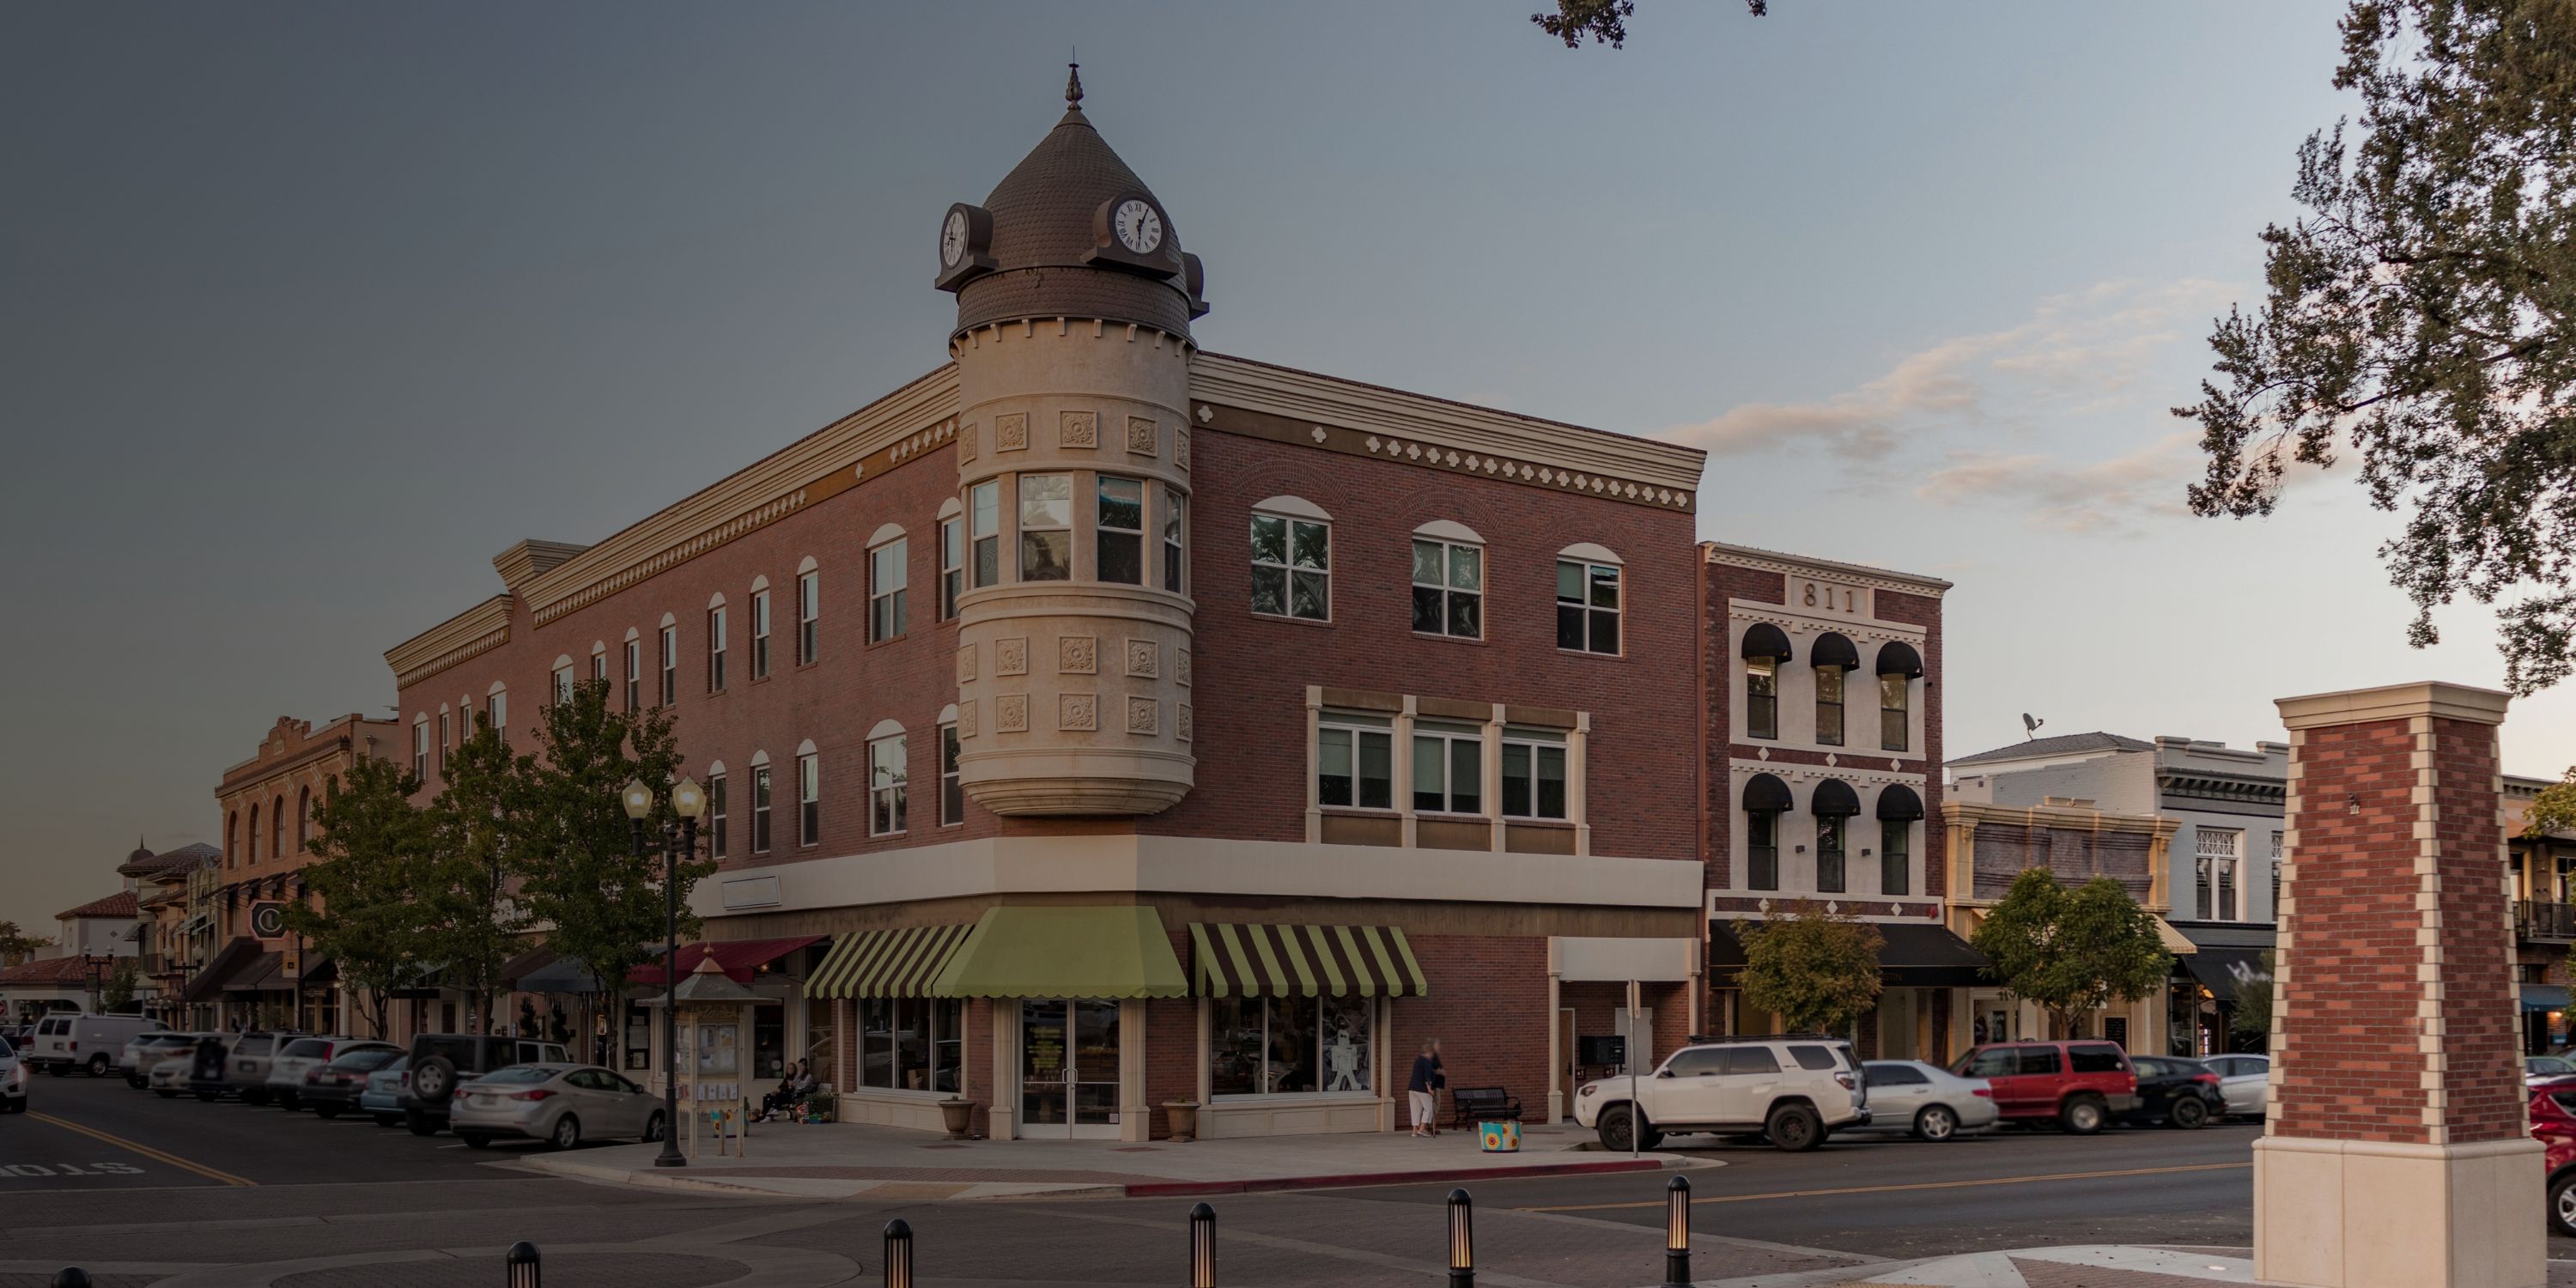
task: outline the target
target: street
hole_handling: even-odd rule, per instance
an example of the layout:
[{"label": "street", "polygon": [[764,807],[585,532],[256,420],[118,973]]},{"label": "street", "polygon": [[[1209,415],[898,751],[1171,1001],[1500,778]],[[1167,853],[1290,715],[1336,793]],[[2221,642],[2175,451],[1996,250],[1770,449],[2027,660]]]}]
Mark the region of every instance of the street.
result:
[{"label": "street", "polygon": [[[501,1248],[524,1237],[548,1252],[548,1284],[719,1284],[756,1272],[762,1285],[834,1284],[880,1273],[880,1230],[895,1215],[912,1223],[922,1279],[1023,1284],[1176,1283],[1185,1265],[1185,1200],[804,1203],[628,1189],[531,1174],[511,1162],[525,1147],[472,1152],[448,1136],[420,1138],[355,1117],[329,1122],[272,1108],[157,1098],[106,1079],[41,1078],[29,1114],[0,1119],[0,1286],[11,1288],[68,1263],[90,1268],[102,1284],[448,1285],[495,1282]],[[2000,1247],[2084,1243],[2241,1247],[2250,1241],[2250,1125],[2190,1131],[2118,1129],[2090,1139],[2020,1132],[1943,1144],[1838,1141],[1811,1155],[1723,1145],[1701,1152],[1725,1165],[1693,1170],[1695,1271],[1702,1284]],[[1217,1197],[1223,1283],[1417,1284],[1444,1271],[1443,1184]],[[1492,1181],[1475,1186],[1479,1271],[1504,1288],[1605,1288],[1660,1280],[1663,1176],[1615,1175]]]}]

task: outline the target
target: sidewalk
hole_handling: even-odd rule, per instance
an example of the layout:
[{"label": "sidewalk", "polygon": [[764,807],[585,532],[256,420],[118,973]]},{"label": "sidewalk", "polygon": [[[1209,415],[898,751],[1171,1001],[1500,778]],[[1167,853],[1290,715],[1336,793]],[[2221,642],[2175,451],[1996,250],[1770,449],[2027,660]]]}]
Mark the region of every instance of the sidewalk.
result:
[{"label": "sidewalk", "polygon": [[[1704,1284],[1702,1288],[1882,1288],[2208,1288],[2212,1285],[2260,1285],[2246,1251],[2128,1246],[2080,1245],[1985,1252],[1884,1267]],[[2551,1260],[2546,1267],[2551,1288],[2576,1287],[2576,1262]]]},{"label": "sidewalk", "polygon": [[561,1175],[649,1187],[817,1199],[868,1198],[909,1201],[1030,1196],[1164,1197],[1373,1184],[1458,1182],[1507,1177],[1664,1170],[1712,1163],[1649,1153],[1637,1159],[1579,1149],[1592,1135],[1569,1127],[1527,1126],[1519,1154],[1483,1154],[1470,1130],[1421,1141],[1405,1133],[1295,1136],[1145,1145],[1110,1141],[951,1141],[920,1132],[849,1124],[755,1127],[747,1157],[719,1156],[706,1138],[686,1169],[655,1168],[659,1145],[631,1145],[516,1157],[515,1164]]}]

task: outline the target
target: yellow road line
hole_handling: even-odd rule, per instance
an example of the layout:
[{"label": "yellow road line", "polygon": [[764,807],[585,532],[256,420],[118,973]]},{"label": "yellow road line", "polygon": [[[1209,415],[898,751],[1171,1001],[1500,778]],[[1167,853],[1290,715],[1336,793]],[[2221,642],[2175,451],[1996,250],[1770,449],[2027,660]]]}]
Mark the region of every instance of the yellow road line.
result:
[{"label": "yellow road line", "polygon": [[[1695,1205],[1816,1197],[1936,1190],[2063,1181],[2250,1169],[2251,1162],[2187,1165],[1896,1184],[1701,1197],[1690,1200]],[[1519,1207],[1513,1210],[1537,1212],[1571,1212],[1664,1207],[1664,1199],[1646,1201],[1571,1205]]]},{"label": "yellow road line", "polygon": [[29,1113],[31,1119],[78,1133],[141,1156],[161,1162],[230,1186],[241,1187],[254,1187],[257,1183],[243,1177],[204,1166],[131,1140],[47,1114]]}]

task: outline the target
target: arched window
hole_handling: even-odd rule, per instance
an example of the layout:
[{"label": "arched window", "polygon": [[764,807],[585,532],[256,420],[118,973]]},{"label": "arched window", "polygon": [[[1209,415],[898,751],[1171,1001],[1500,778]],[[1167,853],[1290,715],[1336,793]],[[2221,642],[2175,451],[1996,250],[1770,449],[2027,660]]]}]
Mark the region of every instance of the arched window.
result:
[{"label": "arched window", "polygon": [[965,545],[963,507],[953,496],[944,501],[937,513],[936,524],[939,574],[936,610],[937,620],[948,621],[958,615],[957,601],[965,587]]},{"label": "arched window", "polygon": [[641,709],[642,646],[640,630],[631,626],[623,640],[623,702],[625,713],[634,714]]},{"label": "arched window", "polygon": [[820,786],[819,751],[810,739],[799,744],[796,759],[798,818],[798,843],[800,847],[818,845],[820,840]]},{"label": "arched window", "polygon": [[906,633],[908,625],[908,538],[901,525],[886,523],[870,537],[867,547],[869,623],[870,643],[892,640]]},{"label": "arched window", "polygon": [[253,865],[257,864],[260,829],[260,806],[254,802],[250,810],[247,839],[246,864]]},{"label": "arched window", "polygon": [[751,852],[756,855],[768,853],[771,846],[771,820],[772,772],[766,751],[755,751],[749,762],[752,819]]},{"label": "arched window", "polygon": [[1618,656],[1622,650],[1621,615],[1622,565],[1615,553],[1596,543],[1577,543],[1559,552],[1556,571],[1557,644],[1562,650]]},{"label": "arched window", "polygon": [[1883,789],[1878,796],[1875,812],[1880,824],[1881,894],[1900,896],[1911,894],[1912,831],[1915,823],[1925,817],[1926,811],[1920,796],[1910,786],[1893,784]]},{"label": "arched window", "polygon": [[797,580],[797,664],[804,665],[815,662],[819,654],[819,568],[816,560],[808,555],[799,565]]},{"label": "arched window", "polygon": [[574,661],[569,655],[559,655],[551,668],[552,682],[552,701],[557,704],[565,704],[571,702],[575,680]]},{"label": "arched window", "polygon": [[756,681],[766,679],[770,675],[771,599],[768,579],[764,575],[755,578],[750,587],[749,618],[751,657],[751,678]]},{"label": "arched window", "polygon": [[1841,893],[1847,889],[1846,858],[1852,817],[1861,813],[1857,794],[1848,784],[1838,780],[1829,779],[1818,783],[1811,797],[1810,812],[1814,819],[1816,832],[1816,890],[1821,893]]},{"label": "arched window", "polygon": [[272,859],[281,859],[287,855],[286,843],[287,825],[285,814],[285,801],[282,793],[273,798],[271,813],[271,837],[270,854]]},{"label": "arched window", "polygon": [[1901,641],[1890,641],[1880,648],[1876,661],[1881,691],[1882,749],[1902,752],[1910,749],[1911,681],[1924,675],[1924,668],[1920,655],[1911,645]]},{"label": "arched window", "polygon": [[711,842],[711,856],[721,861],[729,855],[727,775],[723,761],[717,760],[709,765],[706,791],[708,828]]},{"label": "arched window", "polygon": [[1794,805],[1787,785],[1775,775],[1756,773],[1746,780],[1741,802],[1747,818],[1745,887],[1754,890],[1777,890],[1779,886],[1779,818]]},{"label": "arched window", "polygon": [[1739,652],[1744,663],[1745,683],[1745,737],[1753,739],[1774,740],[1778,739],[1778,667],[1794,656],[1785,632],[1770,623],[1756,623],[1746,628]]},{"label": "arched window", "polygon": [[298,854],[303,853],[310,841],[312,806],[310,786],[299,787],[296,822],[296,842]]},{"label": "arched window", "polygon": [[1845,743],[1846,724],[1845,709],[1848,672],[1859,667],[1858,651],[1852,641],[1841,634],[1828,631],[1817,636],[1810,646],[1810,665],[1815,685],[1816,715],[1815,742],[1824,745],[1839,746]]},{"label": "arched window", "polygon": [[1251,575],[1250,603],[1253,613],[1316,621],[1331,620],[1331,518],[1323,509],[1297,496],[1273,496],[1254,506],[1250,522]]},{"label": "arched window", "polygon": [[505,684],[496,680],[487,691],[485,703],[485,719],[497,737],[506,744],[507,740],[507,696]]},{"label": "arched window", "polygon": [[1415,529],[1412,542],[1413,629],[1416,633],[1475,640],[1483,639],[1484,541],[1478,533],[1455,521],[1437,520]]},{"label": "arched window", "polygon": [[908,800],[908,745],[906,731],[899,722],[887,718],[871,729],[868,735],[870,812],[870,835],[875,836],[897,835],[907,830]]},{"label": "arched window", "polygon": [[228,869],[237,867],[241,861],[240,813],[237,809],[228,814],[226,831],[225,856],[225,865]]}]

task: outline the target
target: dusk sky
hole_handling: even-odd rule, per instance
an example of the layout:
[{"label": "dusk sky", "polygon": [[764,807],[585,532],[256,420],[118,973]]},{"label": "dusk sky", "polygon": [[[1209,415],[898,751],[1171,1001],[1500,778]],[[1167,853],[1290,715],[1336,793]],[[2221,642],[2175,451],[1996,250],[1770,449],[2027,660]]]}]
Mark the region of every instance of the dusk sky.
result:
[{"label": "dusk sky", "polygon": [[[2211,316],[2260,294],[2260,227],[2289,217],[2294,148],[2353,104],[2330,90],[2339,3],[2102,5],[1778,2],[1759,20],[1720,0],[1640,0],[1627,50],[1564,50],[1525,21],[1534,3],[859,6],[620,4],[14,5],[0,11],[0,410],[10,464],[0,475],[1,588],[20,623],[0,641],[16,695],[0,766],[22,816],[0,871],[0,916],[50,933],[53,912],[108,892],[127,849],[220,840],[213,787],[279,716],[385,715],[395,694],[383,650],[501,589],[490,558],[523,536],[590,543],[939,365],[955,302],[932,288],[936,224],[952,200],[979,201],[1061,114],[1065,60],[1078,46],[1092,122],[1160,197],[1208,274],[1204,348],[1711,449],[1702,536],[1947,577],[1947,749],[1956,756],[2019,739],[2024,710],[2060,731],[2279,739],[2274,697],[2421,678],[2500,683],[2490,612],[2471,603],[2442,614],[2444,644],[2417,653],[2375,551],[2399,520],[2370,510],[2348,474],[2303,478],[2269,521],[2196,520],[2181,507],[2197,436],[2165,409],[2195,399]],[[2555,776],[2576,758],[2575,688],[2517,703],[2503,731],[2507,772]]]}]

